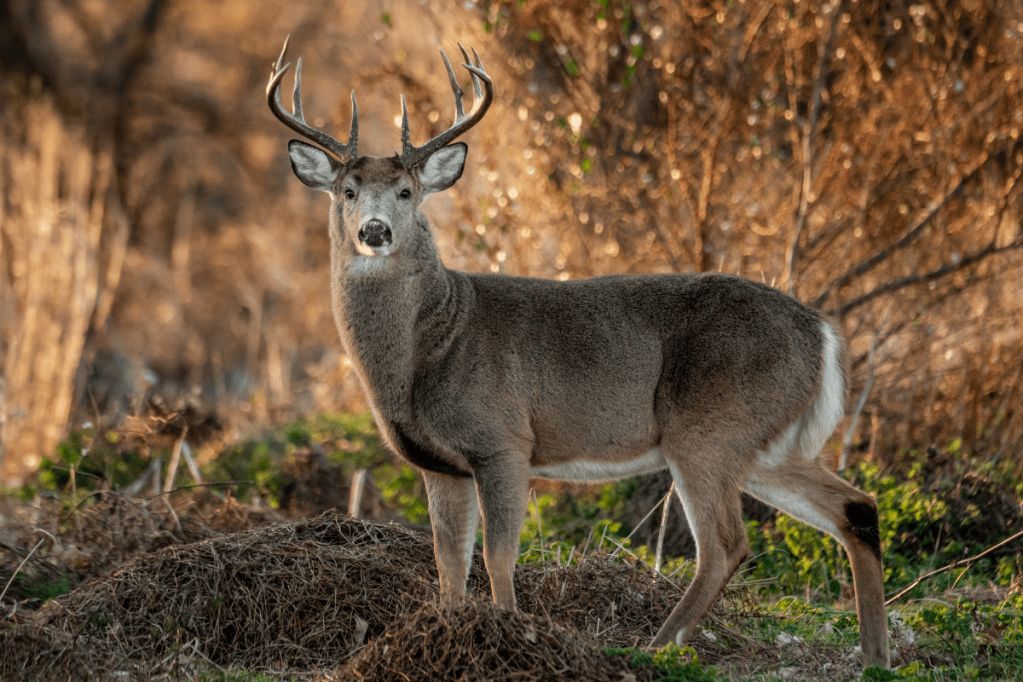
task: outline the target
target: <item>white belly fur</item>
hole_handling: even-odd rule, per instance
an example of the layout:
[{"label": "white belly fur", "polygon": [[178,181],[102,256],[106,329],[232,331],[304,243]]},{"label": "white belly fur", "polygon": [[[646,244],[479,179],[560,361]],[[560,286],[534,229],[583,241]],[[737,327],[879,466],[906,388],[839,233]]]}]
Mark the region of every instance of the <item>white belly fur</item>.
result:
[{"label": "white belly fur", "polygon": [[666,461],[659,447],[655,447],[644,454],[634,459],[622,462],[600,462],[580,460],[549,465],[531,467],[531,477],[555,480],[587,482],[612,481],[624,478],[658,471],[666,468]]}]

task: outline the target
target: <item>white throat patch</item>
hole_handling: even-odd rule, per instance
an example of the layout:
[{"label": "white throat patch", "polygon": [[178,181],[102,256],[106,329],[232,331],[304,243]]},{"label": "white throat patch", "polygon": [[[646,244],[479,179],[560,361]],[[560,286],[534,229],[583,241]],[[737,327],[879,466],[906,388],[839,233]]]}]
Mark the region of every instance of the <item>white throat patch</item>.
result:
[{"label": "white throat patch", "polygon": [[[367,276],[382,273],[388,266],[390,262],[389,258],[393,245],[389,244],[376,249],[363,245],[358,246],[359,255],[354,257],[346,271],[350,276]],[[365,254],[364,251],[371,251]]]}]

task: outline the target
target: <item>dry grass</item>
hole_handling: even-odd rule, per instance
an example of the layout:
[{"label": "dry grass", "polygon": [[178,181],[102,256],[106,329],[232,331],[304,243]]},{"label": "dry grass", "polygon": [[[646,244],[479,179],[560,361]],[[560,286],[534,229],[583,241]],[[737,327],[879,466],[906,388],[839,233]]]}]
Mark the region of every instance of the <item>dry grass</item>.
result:
[{"label": "dry grass", "polygon": [[63,433],[74,399],[74,380],[100,292],[99,240],[109,216],[105,201],[114,163],[108,154],[93,153],[79,126],[66,124],[48,100],[28,104],[19,117],[28,129],[23,131],[10,119],[0,126],[0,182],[5,200],[0,208],[0,346],[0,478],[9,485],[20,485],[30,479],[40,463],[40,454],[53,452]]},{"label": "dry grass", "polygon": [[372,680],[376,682],[401,682],[409,680],[477,680],[504,681],[530,679],[535,680],[584,680],[598,682],[620,682],[636,679],[623,659],[606,657],[595,640],[545,618],[502,611],[487,603],[469,601],[458,607],[446,608],[428,603],[409,618],[370,643],[352,662],[337,679]]},{"label": "dry grass", "polygon": [[7,681],[23,680],[77,682],[81,680],[112,680],[118,678],[108,672],[117,665],[116,661],[97,652],[73,635],[53,627],[26,624],[0,630],[0,679]]}]

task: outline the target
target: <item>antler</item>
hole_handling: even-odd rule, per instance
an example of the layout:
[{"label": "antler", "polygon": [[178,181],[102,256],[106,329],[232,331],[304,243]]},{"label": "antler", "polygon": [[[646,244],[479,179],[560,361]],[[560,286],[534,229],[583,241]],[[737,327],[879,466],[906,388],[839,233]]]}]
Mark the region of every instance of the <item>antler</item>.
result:
[{"label": "antler", "polygon": [[454,123],[448,130],[418,147],[411,145],[405,99],[402,94],[402,152],[399,159],[406,168],[411,169],[422,162],[437,150],[449,144],[480,121],[493,101],[494,93],[492,80],[483,68],[478,53],[473,48],[474,66],[470,65],[470,56],[460,42],[458,45],[466,62],[462,65],[471,73],[475,98],[473,107],[467,116],[463,112],[462,97],[463,91],[457,82],[451,64],[442,49],[441,54],[447,68],[450,82],[455,97],[456,114]]},{"label": "antler", "polygon": [[357,159],[358,116],[354,90],[352,94],[352,106],[353,110],[349,140],[346,145],[326,134],[307,125],[304,118],[301,101],[301,57],[297,63],[294,88],[292,97],[294,110],[291,114],[286,110],[281,101],[280,86],[284,75],[290,67],[290,62],[282,66],[290,41],[290,34],[286,39],[281,53],[273,68],[266,90],[267,101],[273,114],[288,127],[325,148],[331,152],[346,164]]}]

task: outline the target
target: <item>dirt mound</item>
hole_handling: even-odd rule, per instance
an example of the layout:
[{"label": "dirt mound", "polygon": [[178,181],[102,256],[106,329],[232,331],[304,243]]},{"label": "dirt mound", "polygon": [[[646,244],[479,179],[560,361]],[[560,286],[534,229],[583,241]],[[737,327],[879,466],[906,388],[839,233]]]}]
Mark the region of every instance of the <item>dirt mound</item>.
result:
[{"label": "dirt mound", "polygon": [[329,513],[298,524],[282,524],[209,539],[189,545],[171,547],[132,560],[111,573],[40,609],[37,620],[66,632],[81,632],[91,637],[98,650],[122,657],[158,658],[194,641],[204,657],[220,665],[268,670],[321,670],[334,668],[369,639],[378,636],[392,622],[412,612],[434,596],[436,579],[430,538],[396,525],[380,526]]},{"label": "dirt mound", "polygon": [[344,679],[369,680],[376,682],[405,682],[409,680],[451,680],[500,682],[506,680],[582,680],[598,682],[621,682],[638,680],[622,658],[606,657],[597,641],[545,618],[499,610],[491,604],[475,601],[468,601],[456,607],[445,608],[429,603],[369,644],[343,672]]},{"label": "dirt mound", "polygon": [[534,566],[519,566],[515,576],[518,608],[526,613],[548,617],[556,622],[572,626],[578,630],[600,640],[606,646],[646,646],[682,596],[682,590],[671,581],[664,579],[656,580],[653,571],[641,564],[625,564],[613,562],[603,555],[586,556],[575,565],[561,568]]}]

